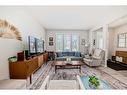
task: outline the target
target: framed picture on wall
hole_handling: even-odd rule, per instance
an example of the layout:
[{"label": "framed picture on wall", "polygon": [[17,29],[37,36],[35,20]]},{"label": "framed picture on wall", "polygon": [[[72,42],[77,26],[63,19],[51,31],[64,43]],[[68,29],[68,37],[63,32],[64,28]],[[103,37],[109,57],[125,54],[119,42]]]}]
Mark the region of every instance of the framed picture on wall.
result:
[{"label": "framed picture on wall", "polygon": [[85,39],[82,39],[81,41],[81,45],[85,45]]},{"label": "framed picture on wall", "polygon": [[52,41],[53,41],[53,37],[49,37],[49,42]]},{"label": "framed picture on wall", "polygon": [[49,42],[49,45],[52,46],[53,44],[53,42]]},{"label": "framed picture on wall", "polygon": [[97,44],[96,43],[95,38],[93,41],[93,45]]}]

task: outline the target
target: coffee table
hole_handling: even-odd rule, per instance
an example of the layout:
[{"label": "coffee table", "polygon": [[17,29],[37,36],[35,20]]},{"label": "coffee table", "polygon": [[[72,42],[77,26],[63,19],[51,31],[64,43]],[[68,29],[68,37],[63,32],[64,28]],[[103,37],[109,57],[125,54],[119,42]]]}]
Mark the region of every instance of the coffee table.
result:
[{"label": "coffee table", "polygon": [[[80,85],[82,89],[88,89],[91,90],[96,88],[91,88],[89,84],[89,76],[81,76],[83,77],[79,77],[78,80]],[[112,88],[110,84],[106,81],[101,79],[99,79],[101,84],[102,84],[102,87],[98,89],[109,90],[107,89],[111,90]]]},{"label": "coffee table", "polygon": [[81,66],[84,65],[83,62],[79,61],[73,61],[69,62],[65,61],[54,61],[54,63],[53,63],[55,67],[55,74],[58,68],[59,69],[79,69],[80,74],[81,72]]}]

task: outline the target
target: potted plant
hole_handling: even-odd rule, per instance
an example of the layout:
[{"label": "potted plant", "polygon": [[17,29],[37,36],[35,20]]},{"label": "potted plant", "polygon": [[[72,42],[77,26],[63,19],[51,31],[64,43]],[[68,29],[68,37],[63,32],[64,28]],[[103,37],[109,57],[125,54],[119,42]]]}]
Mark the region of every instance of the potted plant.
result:
[{"label": "potted plant", "polygon": [[95,76],[89,76],[89,86],[93,89],[99,89],[100,83],[99,79]]}]

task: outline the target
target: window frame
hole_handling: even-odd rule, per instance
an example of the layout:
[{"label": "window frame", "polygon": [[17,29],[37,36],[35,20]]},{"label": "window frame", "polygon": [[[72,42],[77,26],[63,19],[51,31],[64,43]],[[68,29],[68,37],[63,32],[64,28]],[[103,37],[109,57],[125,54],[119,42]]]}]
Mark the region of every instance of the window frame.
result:
[{"label": "window frame", "polygon": [[[56,35],[56,41],[57,39],[57,35],[61,34],[62,36],[63,34],[62,39],[62,45],[63,43],[62,48],[63,46],[62,51],[66,50],[64,48],[64,39],[65,35],[70,35],[71,39],[70,37],[71,41],[70,46],[70,52],[75,52],[77,51],[72,51],[72,36],[74,35],[78,35],[78,48],[77,53],[80,49],[80,45],[79,47],[80,43],[80,38],[79,34],[75,33],[58,33],[54,34]],[[57,50],[57,40],[56,42],[56,47],[55,48],[56,52],[61,52]]]},{"label": "window frame", "polygon": [[[118,39],[117,42],[117,47],[120,48],[127,48],[127,33],[120,33],[122,34],[118,34],[117,39]],[[123,41],[124,45],[125,46],[121,47],[119,46],[120,42],[119,43],[120,37],[119,36],[121,35],[125,35],[125,39],[124,37],[125,41],[124,43]]]}]

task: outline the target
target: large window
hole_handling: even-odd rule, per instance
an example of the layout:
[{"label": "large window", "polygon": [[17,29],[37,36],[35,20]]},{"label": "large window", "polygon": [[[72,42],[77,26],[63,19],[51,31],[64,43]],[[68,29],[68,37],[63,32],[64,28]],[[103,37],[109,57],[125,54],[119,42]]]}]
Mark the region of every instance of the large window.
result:
[{"label": "large window", "polygon": [[78,51],[79,49],[79,37],[77,35],[73,35],[72,38],[72,51]]},{"label": "large window", "polygon": [[57,34],[56,37],[56,50],[59,51],[63,51],[63,34]]},{"label": "large window", "polygon": [[79,49],[79,36],[76,34],[65,34],[59,33],[61,34],[56,34],[56,51],[78,51]]},{"label": "large window", "polygon": [[118,37],[118,47],[121,48],[126,48],[127,46],[127,33],[122,33],[124,34],[119,34]]}]

